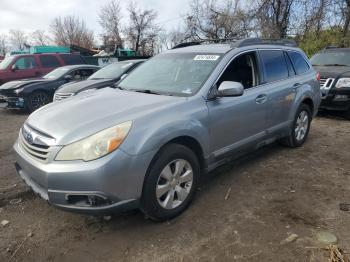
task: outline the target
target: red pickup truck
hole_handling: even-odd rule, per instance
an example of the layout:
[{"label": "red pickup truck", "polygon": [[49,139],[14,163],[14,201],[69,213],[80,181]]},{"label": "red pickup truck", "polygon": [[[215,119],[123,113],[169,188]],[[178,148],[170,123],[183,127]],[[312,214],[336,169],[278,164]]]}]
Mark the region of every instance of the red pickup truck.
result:
[{"label": "red pickup truck", "polygon": [[0,64],[0,85],[10,81],[22,79],[39,77],[48,73],[54,69],[62,66],[69,65],[86,64],[84,60],[80,55],[67,53],[53,54],[27,54],[10,56],[4,59]]}]

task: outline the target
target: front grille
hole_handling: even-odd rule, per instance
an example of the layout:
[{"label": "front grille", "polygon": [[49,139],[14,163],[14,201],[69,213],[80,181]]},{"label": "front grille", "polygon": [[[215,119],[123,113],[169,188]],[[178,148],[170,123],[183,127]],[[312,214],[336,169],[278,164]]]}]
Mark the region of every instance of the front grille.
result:
[{"label": "front grille", "polygon": [[321,78],[320,81],[320,87],[324,89],[328,89],[332,87],[333,84],[335,79],[333,78]]},{"label": "front grille", "polygon": [[45,145],[41,145],[34,143],[29,143],[24,136],[23,133],[22,129],[21,129],[18,140],[18,142],[21,148],[28,154],[34,158],[35,158],[41,161],[46,161],[48,157],[48,155],[50,151],[50,146]]},{"label": "front grille", "polygon": [[54,97],[54,101],[60,101],[64,99],[68,98],[74,95],[73,93],[55,93]]}]

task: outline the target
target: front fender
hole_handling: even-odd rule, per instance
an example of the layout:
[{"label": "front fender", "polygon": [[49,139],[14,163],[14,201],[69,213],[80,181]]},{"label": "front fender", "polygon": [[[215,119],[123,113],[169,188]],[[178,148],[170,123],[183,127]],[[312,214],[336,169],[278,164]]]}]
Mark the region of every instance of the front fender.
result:
[{"label": "front fender", "polygon": [[203,151],[204,155],[207,155],[209,150],[208,143],[209,139],[208,118],[208,111],[204,102],[200,103],[200,101],[194,101],[180,107],[169,109],[151,116],[142,118],[135,121],[129,135],[121,147],[124,151],[131,155],[143,154],[143,153],[157,149],[159,149],[168,142],[176,138],[185,136],[195,139],[200,145]]}]

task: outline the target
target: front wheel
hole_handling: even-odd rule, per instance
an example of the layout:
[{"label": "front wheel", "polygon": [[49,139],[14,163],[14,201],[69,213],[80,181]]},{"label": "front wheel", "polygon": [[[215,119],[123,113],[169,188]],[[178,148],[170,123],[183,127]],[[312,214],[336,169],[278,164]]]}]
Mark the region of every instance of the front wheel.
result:
[{"label": "front wheel", "polygon": [[292,125],[290,135],[282,141],[284,144],[288,146],[293,148],[302,146],[305,142],[308,136],[310,128],[312,118],[311,111],[309,106],[305,104],[302,104],[297,111]]},{"label": "front wheel", "polygon": [[145,179],[141,201],[141,208],[145,215],[156,221],[163,221],[177,216],[183,212],[188,206],[193,198],[197,188],[200,172],[200,167],[197,156],[188,148],[182,145],[176,144],[169,144],[164,147],[157,155]]},{"label": "front wheel", "polygon": [[26,102],[26,107],[29,112],[32,112],[47,104],[51,101],[50,98],[47,93],[40,91],[30,94]]}]

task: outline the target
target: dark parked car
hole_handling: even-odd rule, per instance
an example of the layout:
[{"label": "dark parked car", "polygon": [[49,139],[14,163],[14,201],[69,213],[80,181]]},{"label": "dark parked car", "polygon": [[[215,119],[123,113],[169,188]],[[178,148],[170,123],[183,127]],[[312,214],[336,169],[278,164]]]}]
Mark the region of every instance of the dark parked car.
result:
[{"label": "dark parked car", "polygon": [[128,74],[133,70],[139,65],[145,61],[140,59],[138,60],[130,60],[119,62],[114,63],[107,66],[98,71],[89,77],[87,80],[76,83],[69,83],[62,86],[57,90],[54,96],[54,101],[59,101],[65,98],[67,98],[83,91],[91,89],[98,89],[106,87],[112,86],[120,80],[122,76]]},{"label": "dark parked car", "polygon": [[65,66],[56,69],[41,78],[20,80],[6,83],[0,86],[0,100],[1,100],[7,103],[7,108],[14,108],[23,109],[31,112],[52,101],[55,90],[67,82],[74,82],[84,80],[101,68],[91,65],[74,65],[72,66]]},{"label": "dark parked car", "polygon": [[10,56],[4,59],[0,64],[0,85],[7,82],[15,80],[32,78],[36,78],[44,75],[56,68],[67,65],[74,65],[85,64],[84,59],[79,55],[67,53],[57,54],[46,53],[44,54],[32,54],[16,55]]},{"label": "dark parked car", "polygon": [[342,111],[346,112],[347,119],[350,119],[350,48],[326,48],[326,49],[316,54],[310,59],[315,69],[319,71],[321,77],[320,86],[321,84],[322,100],[320,108],[321,109]]}]

